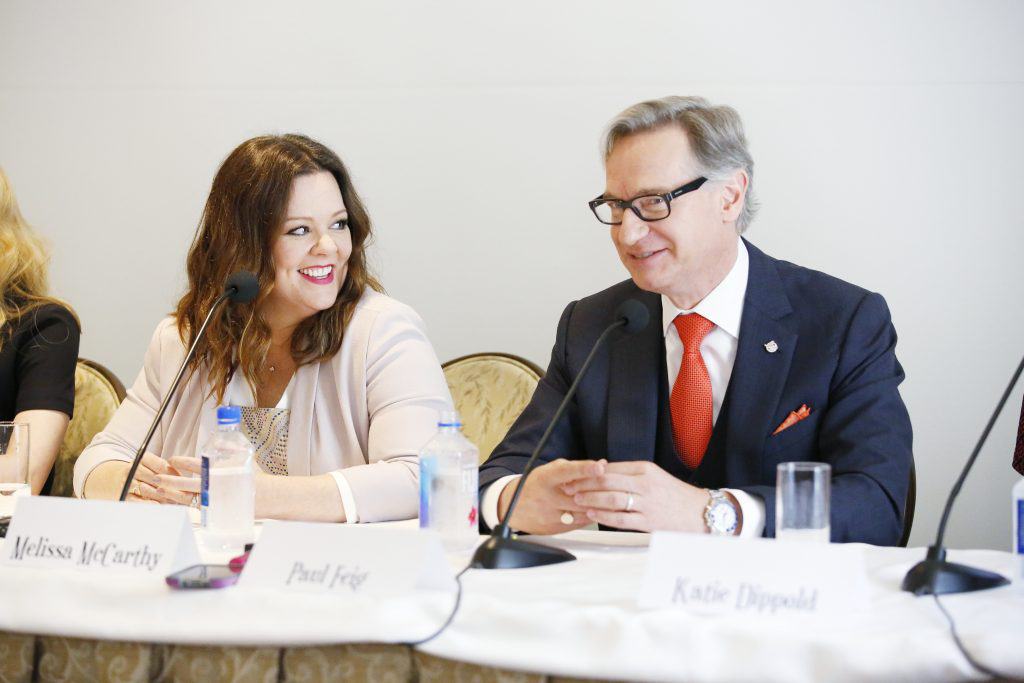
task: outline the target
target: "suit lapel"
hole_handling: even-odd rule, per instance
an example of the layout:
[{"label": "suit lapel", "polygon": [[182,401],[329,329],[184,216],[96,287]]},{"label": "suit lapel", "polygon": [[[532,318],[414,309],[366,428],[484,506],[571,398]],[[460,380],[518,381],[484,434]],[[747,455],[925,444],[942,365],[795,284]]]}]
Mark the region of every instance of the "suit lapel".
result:
[{"label": "suit lapel", "polygon": [[650,320],[646,328],[636,335],[617,334],[611,339],[609,365],[607,427],[608,459],[619,460],[654,460],[657,429],[660,369],[664,362],[664,343],[661,325],[661,303],[659,295],[637,289],[635,297],[649,309]]},{"label": "suit lapel", "polygon": [[764,440],[775,425],[771,424],[787,379],[799,336],[785,323],[792,310],[773,260],[746,242],[750,260],[750,267],[737,353],[723,411],[725,415],[725,453],[751,467],[743,469],[751,473],[759,472]]}]

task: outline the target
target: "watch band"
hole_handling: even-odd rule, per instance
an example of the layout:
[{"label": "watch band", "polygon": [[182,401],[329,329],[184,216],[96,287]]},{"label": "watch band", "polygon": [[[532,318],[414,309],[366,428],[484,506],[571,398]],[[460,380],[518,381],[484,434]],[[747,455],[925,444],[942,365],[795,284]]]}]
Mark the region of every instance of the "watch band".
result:
[{"label": "watch band", "polygon": [[733,510],[734,519],[738,521],[739,516],[739,512],[723,491],[716,489],[708,489],[709,499],[704,510],[704,520],[709,532],[713,535],[730,535],[734,532],[737,525],[735,521],[731,529],[722,529],[715,526],[712,519],[712,509],[717,506],[721,505],[725,505]]}]

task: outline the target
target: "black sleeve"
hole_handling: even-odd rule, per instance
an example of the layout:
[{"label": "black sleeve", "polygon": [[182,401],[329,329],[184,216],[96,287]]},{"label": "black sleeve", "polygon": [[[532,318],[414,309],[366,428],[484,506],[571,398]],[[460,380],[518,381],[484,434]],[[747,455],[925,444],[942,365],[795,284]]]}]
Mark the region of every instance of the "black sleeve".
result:
[{"label": "black sleeve", "polygon": [[66,309],[57,305],[45,305],[27,313],[19,323],[23,341],[19,346],[15,363],[15,374],[17,382],[17,394],[15,404],[15,413],[28,410],[41,409],[61,411],[71,417],[73,413],[75,372],[79,349],[80,331],[74,316]]}]

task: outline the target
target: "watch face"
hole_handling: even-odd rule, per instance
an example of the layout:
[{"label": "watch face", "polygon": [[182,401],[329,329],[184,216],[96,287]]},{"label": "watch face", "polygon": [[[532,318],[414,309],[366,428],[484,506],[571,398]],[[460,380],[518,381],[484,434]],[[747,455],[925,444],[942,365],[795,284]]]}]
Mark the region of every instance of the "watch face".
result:
[{"label": "watch face", "polygon": [[721,533],[731,533],[735,530],[737,523],[737,516],[736,512],[731,505],[725,502],[719,502],[712,506],[708,513],[709,520],[709,526],[715,531]]}]

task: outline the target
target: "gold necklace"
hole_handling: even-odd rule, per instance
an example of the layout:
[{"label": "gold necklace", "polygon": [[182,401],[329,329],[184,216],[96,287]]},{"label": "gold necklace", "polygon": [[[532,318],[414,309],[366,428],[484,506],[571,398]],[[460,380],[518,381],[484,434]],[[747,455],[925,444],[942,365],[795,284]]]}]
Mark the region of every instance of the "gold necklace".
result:
[{"label": "gold necklace", "polygon": [[269,372],[272,373],[276,372],[276,365],[274,364],[268,364],[267,369],[268,367]]}]

